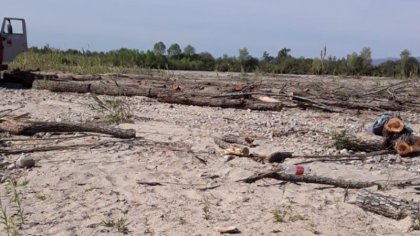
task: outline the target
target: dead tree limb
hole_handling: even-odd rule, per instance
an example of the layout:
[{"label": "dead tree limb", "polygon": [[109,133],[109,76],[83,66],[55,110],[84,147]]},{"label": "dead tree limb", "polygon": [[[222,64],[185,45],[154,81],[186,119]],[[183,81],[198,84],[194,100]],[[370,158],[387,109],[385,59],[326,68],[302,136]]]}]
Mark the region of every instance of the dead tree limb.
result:
[{"label": "dead tree limb", "polygon": [[99,143],[93,144],[77,144],[73,145],[49,146],[30,148],[22,149],[0,149],[0,153],[5,154],[18,154],[27,153],[42,152],[55,151],[70,150],[77,149],[83,147],[88,147],[92,148],[100,146],[108,143],[110,142],[104,142],[106,143],[98,144]]},{"label": "dead tree limb", "polygon": [[105,127],[100,127],[95,125],[89,124],[79,124],[59,122],[42,122],[26,120],[9,118],[0,119],[0,132],[8,132],[15,135],[33,135],[39,132],[89,132],[107,134],[117,138],[126,139],[136,138],[136,133],[134,129],[124,129]]},{"label": "dead tree limb", "polygon": [[331,155],[305,155],[293,156],[293,158],[297,158],[314,159],[322,159],[339,160],[342,158],[361,158],[361,160],[363,160],[367,157],[375,156],[380,155],[393,154],[397,153],[393,150],[379,150],[381,151],[376,151],[370,152],[363,154],[351,154]]},{"label": "dead tree limb", "polygon": [[417,217],[420,215],[420,203],[406,200],[371,192],[367,190],[360,190],[358,193],[355,204],[365,210],[371,212],[385,216],[391,218],[399,220],[404,218],[408,216],[412,216]]},{"label": "dead tree limb", "polygon": [[229,108],[246,109],[255,110],[263,110],[280,111],[284,107],[289,107],[291,106],[280,103],[266,103],[259,101],[248,99],[235,99],[217,98],[213,98],[205,96],[197,96],[190,94],[179,94],[175,93],[170,95],[166,94],[163,94],[156,99],[160,102],[179,104],[187,105],[204,106],[216,107]]},{"label": "dead tree limb", "polygon": [[347,180],[337,179],[312,175],[301,175],[299,176],[291,174],[279,173],[281,169],[277,169],[277,170],[261,173],[251,176],[245,179],[240,180],[236,181],[239,182],[252,183],[264,178],[271,178],[283,181],[292,182],[300,182],[320,184],[331,185],[337,187],[352,189],[357,189],[369,187],[377,185],[378,187],[380,184],[375,182],[359,181],[351,181]]}]

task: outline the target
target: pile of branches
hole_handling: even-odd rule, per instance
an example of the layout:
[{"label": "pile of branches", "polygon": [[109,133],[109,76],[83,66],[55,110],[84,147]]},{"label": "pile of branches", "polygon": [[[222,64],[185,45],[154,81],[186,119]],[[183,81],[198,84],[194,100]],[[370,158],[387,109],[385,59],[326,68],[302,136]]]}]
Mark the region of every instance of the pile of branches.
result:
[{"label": "pile of branches", "polygon": [[38,73],[25,73],[19,72],[19,76],[15,76],[13,72],[4,76],[15,81],[21,80],[32,83],[33,88],[50,90],[56,92],[64,92],[91,93],[109,95],[140,96],[155,98],[161,102],[191,105],[258,110],[271,110],[278,111],[284,108],[298,107],[304,109],[310,108],[330,112],[340,112],[344,110],[403,111],[420,112],[420,83],[415,80],[407,80],[400,82],[392,80],[384,80],[385,85],[374,84],[370,81],[331,78],[333,79],[320,79],[292,78],[293,76],[282,78],[266,77],[262,78],[242,77],[241,76],[221,79],[217,78],[199,78],[169,75],[165,76],[159,75],[118,75],[84,76],[67,74],[42,76]]}]

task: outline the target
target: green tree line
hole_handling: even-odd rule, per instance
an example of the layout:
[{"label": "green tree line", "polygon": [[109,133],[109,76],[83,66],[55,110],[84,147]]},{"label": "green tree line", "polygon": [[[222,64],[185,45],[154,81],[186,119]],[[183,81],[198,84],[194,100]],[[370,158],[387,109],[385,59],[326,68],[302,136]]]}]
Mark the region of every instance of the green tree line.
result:
[{"label": "green tree line", "polygon": [[197,52],[193,46],[189,45],[183,48],[177,43],[172,44],[168,47],[161,41],[154,44],[152,49],[145,51],[123,48],[106,52],[99,52],[86,50],[61,50],[52,48],[47,45],[43,48],[33,47],[15,62],[13,66],[34,69],[29,67],[37,67],[41,69],[66,70],[71,67],[76,68],[98,68],[94,72],[103,72],[110,68],[136,68],[159,69],[204,71],[237,72],[254,72],[280,74],[304,74],[327,75],[360,76],[379,76],[403,78],[411,78],[418,77],[419,69],[419,61],[406,49],[401,52],[399,60],[393,61],[388,61],[376,66],[372,64],[372,53],[370,47],[365,47],[359,52],[353,52],[342,58],[327,56],[327,47],[323,47],[320,51],[319,57],[312,58],[298,57],[292,56],[290,48],[281,48],[276,55],[270,55],[267,51],[259,58],[252,56],[246,48],[239,48],[237,56],[230,56],[226,55],[216,58],[208,52]]}]

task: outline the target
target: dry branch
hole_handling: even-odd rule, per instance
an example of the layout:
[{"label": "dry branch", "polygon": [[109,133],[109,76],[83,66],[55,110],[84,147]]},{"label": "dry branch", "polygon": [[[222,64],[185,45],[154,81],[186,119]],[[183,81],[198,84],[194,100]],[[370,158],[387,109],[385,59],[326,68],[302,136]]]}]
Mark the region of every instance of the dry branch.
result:
[{"label": "dry branch", "polygon": [[40,152],[57,151],[68,150],[77,149],[83,147],[91,147],[91,148],[100,146],[108,143],[110,142],[104,142],[106,143],[94,144],[78,144],[72,145],[52,146],[48,146],[31,148],[21,149],[0,149],[0,153],[7,154],[16,154],[29,153]]},{"label": "dry branch", "polygon": [[9,118],[2,118],[0,121],[0,132],[8,132],[15,135],[33,135],[39,132],[89,132],[107,134],[117,138],[125,139],[136,138],[136,133],[134,129],[121,129],[117,128],[101,127],[91,124],[81,124],[58,122],[42,122],[26,120]]},{"label": "dry branch", "polygon": [[377,185],[378,187],[380,184],[375,182],[361,181],[351,181],[347,180],[337,179],[312,175],[302,175],[298,176],[293,174],[278,173],[283,169],[277,169],[272,171],[261,173],[251,176],[245,179],[239,180],[237,181],[248,183],[252,183],[264,178],[271,178],[283,181],[292,182],[300,182],[320,184],[331,185],[337,187],[352,189],[357,189],[369,187]]}]

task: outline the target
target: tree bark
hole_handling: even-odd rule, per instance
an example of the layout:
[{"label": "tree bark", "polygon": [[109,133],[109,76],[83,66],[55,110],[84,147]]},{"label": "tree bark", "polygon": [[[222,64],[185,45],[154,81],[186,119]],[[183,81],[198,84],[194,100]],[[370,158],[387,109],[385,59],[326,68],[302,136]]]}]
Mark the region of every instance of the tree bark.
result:
[{"label": "tree bark", "polygon": [[[338,143],[333,143],[333,145],[337,147],[339,149],[343,149],[352,150],[356,152],[373,152],[377,151],[384,150],[386,149],[380,141],[372,140],[363,140],[354,136],[348,135],[346,140],[342,142]],[[337,139],[333,141],[337,142]]]},{"label": "tree bark", "polygon": [[420,202],[413,202],[406,200],[371,192],[367,190],[360,190],[358,193],[355,204],[367,211],[382,215],[391,218],[399,220],[404,218],[407,216],[420,216]]}]

